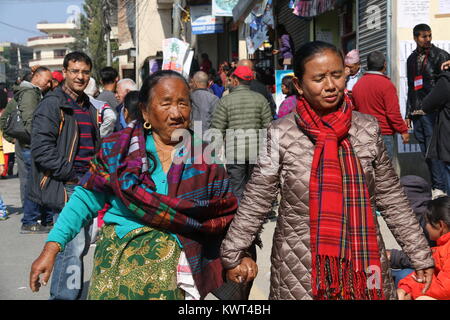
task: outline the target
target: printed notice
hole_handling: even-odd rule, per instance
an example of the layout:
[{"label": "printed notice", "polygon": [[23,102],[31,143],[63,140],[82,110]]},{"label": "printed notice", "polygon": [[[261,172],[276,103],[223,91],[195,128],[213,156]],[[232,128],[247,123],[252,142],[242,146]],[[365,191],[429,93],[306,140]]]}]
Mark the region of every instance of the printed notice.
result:
[{"label": "printed notice", "polygon": [[[415,1],[407,0],[398,0],[398,14],[399,28],[406,28],[411,29],[417,24],[421,23],[430,24],[430,0],[413,0]],[[449,2],[448,0],[444,2]]]},{"label": "printed notice", "polygon": [[439,14],[450,14],[450,0],[440,0],[439,3]]}]

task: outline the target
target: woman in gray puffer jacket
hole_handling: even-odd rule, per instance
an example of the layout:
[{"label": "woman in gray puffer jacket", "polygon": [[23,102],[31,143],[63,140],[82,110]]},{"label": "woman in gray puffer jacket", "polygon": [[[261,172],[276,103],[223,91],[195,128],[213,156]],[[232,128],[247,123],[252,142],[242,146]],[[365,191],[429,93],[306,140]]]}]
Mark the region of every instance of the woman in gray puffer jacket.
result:
[{"label": "woman in gray puffer jacket", "polygon": [[270,299],[396,299],[396,292],[389,269],[389,264],[375,213],[378,209],[398,242],[409,257],[416,270],[418,280],[430,283],[434,264],[429,247],[418,222],[408,202],[387,154],[376,118],[352,111],[351,100],[344,94],[345,80],[343,57],[335,46],[321,42],[313,42],[305,45],[299,50],[295,58],[295,85],[300,95],[296,112],[272,123],[268,133],[267,154],[261,154],[245,192],[239,208],[221,248],[222,262],[227,272],[227,277],[234,282],[250,282],[257,274],[257,265],[244,253],[254,240],[266,217],[280,185],[281,201],[272,247]]}]

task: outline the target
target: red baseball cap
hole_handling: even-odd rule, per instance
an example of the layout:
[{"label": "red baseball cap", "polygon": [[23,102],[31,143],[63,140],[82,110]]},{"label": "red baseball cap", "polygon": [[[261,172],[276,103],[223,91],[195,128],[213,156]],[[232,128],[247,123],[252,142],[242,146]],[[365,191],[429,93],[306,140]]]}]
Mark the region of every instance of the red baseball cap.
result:
[{"label": "red baseball cap", "polygon": [[240,79],[249,81],[254,79],[254,76],[252,71],[249,67],[245,66],[238,66],[235,70],[233,74],[234,75]]},{"label": "red baseball cap", "polygon": [[51,73],[53,74],[52,75],[53,79],[54,79],[60,83],[64,80],[64,78],[61,72],[55,71]]}]

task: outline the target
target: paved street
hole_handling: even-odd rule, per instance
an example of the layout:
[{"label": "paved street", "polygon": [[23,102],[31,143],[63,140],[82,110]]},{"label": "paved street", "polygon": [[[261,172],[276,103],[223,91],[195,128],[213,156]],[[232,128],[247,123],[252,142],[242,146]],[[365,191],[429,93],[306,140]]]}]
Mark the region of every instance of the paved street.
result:
[{"label": "paved street", "polygon": [[[34,259],[38,257],[46,240],[46,234],[36,235],[24,235],[19,233],[21,223],[22,213],[20,208],[19,181],[18,177],[12,179],[0,180],[0,193],[12,214],[8,220],[4,221],[0,221],[0,260],[0,299],[15,300],[25,299],[26,300],[46,300],[49,296],[49,284],[41,289],[38,293],[32,293],[28,286],[28,282],[30,267]],[[273,231],[275,227],[276,222],[270,222],[264,225],[264,230],[262,236],[263,246],[263,250],[258,250],[258,261],[259,273],[255,281],[251,292],[250,299],[265,300],[269,294],[270,266],[270,254],[272,246]],[[93,253],[96,245],[92,245],[85,259],[85,282],[89,281],[92,269]],[[383,221],[380,220],[387,247],[390,248],[397,247],[395,241],[387,230]],[[215,299],[211,294],[207,299]]]}]

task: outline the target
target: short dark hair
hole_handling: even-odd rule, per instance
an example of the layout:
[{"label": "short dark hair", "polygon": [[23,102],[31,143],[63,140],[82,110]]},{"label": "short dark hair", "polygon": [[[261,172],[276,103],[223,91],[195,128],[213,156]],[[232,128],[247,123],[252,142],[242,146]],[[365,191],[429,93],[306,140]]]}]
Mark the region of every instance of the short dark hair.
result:
[{"label": "short dark hair", "polygon": [[126,94],[126,95],[124,99],[124,107],[128,112],[128,114],[131,119],[132,120],[136,120],[141,119],[142,116],[139,107],[139,91],[131,91]]},{"label": "short dark hair", "polygon": [[320,41],[313,41],[305,44],[296,52],[294,59],[294,72],[296,77],[301,81],[305,72],[305,64],[311,60],[314,56],[323,52],[329,50],[336,53],[341,59],[344,66],[344,58],[342,52],[337,49],[337,47],[332,44]]},{"label": "short dark hair", "polygon": [[92,69],[92,65],[93,66],[91,58],[86,54],[82,52],[76,51],[69,53],[64,57],[63,65],[64,69],[67,69],[70,61],[77,62],[83,62],[90,66],[90,69]]},{"label": "short dark hair", "polygon": [[367,63],[369,72],[370,71],[379,71],[383,70],[384,66],[385,66],[386,58],[384,54],[382,52],[378,51],[374,51],[369,54],[367,58]]},{"label": "short dark hair", "polygon": [[32,78],[36,75],[41,73],[44,72],[50,72],[52,71],[48,68],[44,66],[39,66],[36,70],[35,69],[33,73],[32,71]]},{"label": "short dark hair", "polygon": [[421,32],[431,32],[431,27],[429,25],[425,24],[419,24],[414,27],[413,32],[414,37],[418,37],[419,36]]},{"label": "short dark hair", "polygon": [[241,85],[245,85],[250,86],[251,82],[251,80],[245,80],[240,78],[233,74],[231,75],[232,77],[237,79]]},{"label": "short dark hair", "polygon": [[101,82],[104,84],[110,84],[114,83],[119,75],[117,70],[109,66],[108,66],[106,67],[105,67],[100,70],[100,74]]},{"label": "short dark hair", "polygon": [[427,222],[434,226],[436,226],[441,220],[450,228],[450,196],[443,196],[433,200],[428,203],[428,210],[426,214],[426,218]]}]

